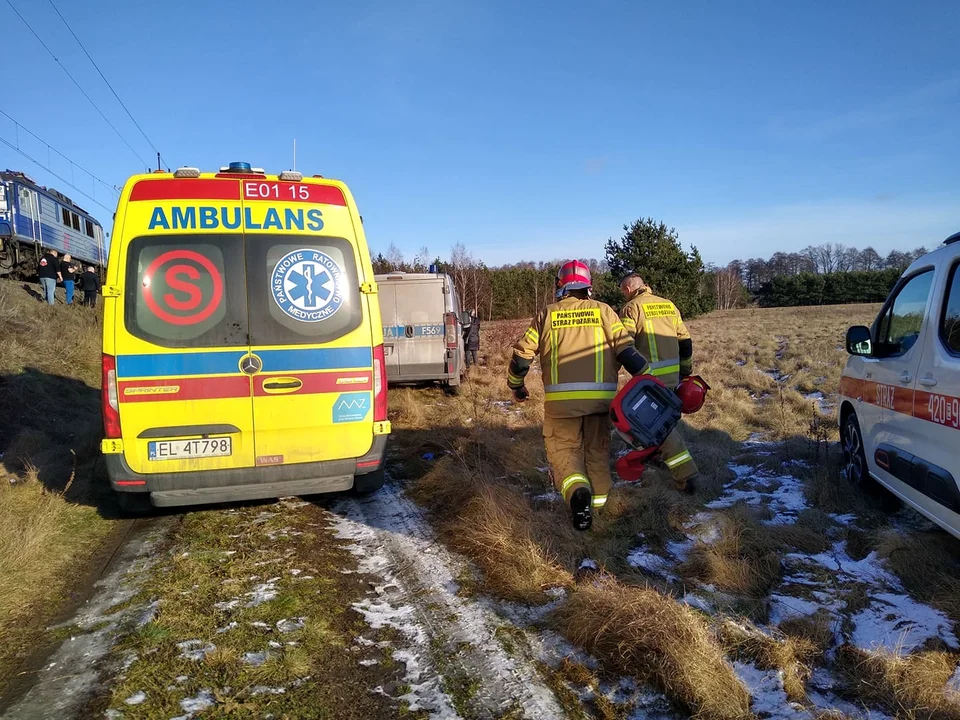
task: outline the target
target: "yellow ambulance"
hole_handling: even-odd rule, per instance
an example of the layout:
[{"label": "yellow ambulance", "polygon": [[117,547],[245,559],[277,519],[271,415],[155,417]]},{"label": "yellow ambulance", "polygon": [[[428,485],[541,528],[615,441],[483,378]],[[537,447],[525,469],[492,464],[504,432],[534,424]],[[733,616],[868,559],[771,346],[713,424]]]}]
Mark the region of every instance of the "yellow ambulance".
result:
[{"label": "yellow ambulance", "polygon": [[349,189],[342,182],[290,172],[270,175],[245,163],[233,163],[214,174],[191,168],[133,176],[125,183],[115,216],[104,295],[102,404],[105,436],[101,446],[110,483],[127,510],[342,491],[372,492],[383,486],[385,444],[390,431],[382,330],[377,291],[361,219]]}]

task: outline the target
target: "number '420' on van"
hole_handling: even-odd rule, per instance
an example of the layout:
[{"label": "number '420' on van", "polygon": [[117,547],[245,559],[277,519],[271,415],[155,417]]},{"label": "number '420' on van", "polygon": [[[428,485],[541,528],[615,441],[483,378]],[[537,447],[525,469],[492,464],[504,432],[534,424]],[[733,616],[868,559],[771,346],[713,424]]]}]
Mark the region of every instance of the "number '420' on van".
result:
[{"label": "number '420' on van", "polygon": [[383,485],[385,448],[389,431],[382,330],[376,285],[359,212],[348,188],[341,182],[289,172],[271,176],[244,163],[234,163],[215,174],[191,168],[130,177],[118,203],[104,289],[103,404],[105,438],[101,446],[110,483],[128,509],[230,501],[350,490],[370,493]]}]

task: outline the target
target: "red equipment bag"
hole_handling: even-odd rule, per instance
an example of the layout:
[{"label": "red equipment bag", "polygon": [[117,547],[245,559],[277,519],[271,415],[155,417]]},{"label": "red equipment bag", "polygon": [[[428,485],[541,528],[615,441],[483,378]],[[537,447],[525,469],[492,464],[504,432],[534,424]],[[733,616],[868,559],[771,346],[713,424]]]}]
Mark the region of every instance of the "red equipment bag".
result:
[{"label": "red equipment bag", "polygon": [[626,442],[636,449],[659,448],[681,419],[681,401],[672,389],[668,389],[661,381],[650,375],[640,375],[632,378],[615,396],[610,409],[610,418],[616,430]]},{"label": "red equipment bag", "polygon": [[632,450],[617,459],[615,466],[616,471],[620,478],[626,481],[632,482],[640,480],[646,468],[646,462],[658,453],[660,449],[656,447],[640,450]]}]

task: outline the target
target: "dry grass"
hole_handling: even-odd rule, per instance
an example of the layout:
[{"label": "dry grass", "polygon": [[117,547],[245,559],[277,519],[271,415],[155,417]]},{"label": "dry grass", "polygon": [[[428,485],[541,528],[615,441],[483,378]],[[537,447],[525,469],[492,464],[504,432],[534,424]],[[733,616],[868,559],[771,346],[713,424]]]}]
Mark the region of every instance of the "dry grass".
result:
[{"label": "dry grass", "polygon": [[83,577],[82,566],[115,525],[99,515],[98,506],[103,498],[101,481],[97,471],[100,430],[99,391],[99,365],[101,338],[100,314],[88,308],[44,305],[34,299],[20,283],[0,280],[0,453],[0,610],[0,670],[14,662],[30,643],[35,632],[53,615],[70,585]]},{"label": "dry grass", "polygon": [[612,580],[602,584],[580,587],[555,614],[556,627],[568,638],[612,668],[658,687],[680,708],[702,717],[730,719],[750,718],[749,695],[737,678],[703,620],[698,614],[651,589],[625,587]]},{"label": "dry grass", "polygon": [[880,706],[901,718],[912,720],[958,720],[960,716],[960,693],[945,691],[945,686],[957,667],[958,658],[957,654],[936,651],[920,652],[903,657],[880,651],[866,652],[850,646],[843,646],[837,652],[837,666],[849,693],[862,701]]},{"label": "dry grass", "polygon": [[[855,558],[879,550],[915,597],[955,614],[960,556],[952,540],[935,533],[904,537],[885,535],[890,501],[852,487],[837,477],[836,419],[821,414],[807,393],[835,394],[846,355],[840,351],[847,326],[871,321],[876,306],[718,312],[689,323],[695,342],[695,370],[713,386],[706,407],[681,429],[704,475],[694,499],[677,493],[663,469],[649,468],[640,484],[618,484],[590,534],[572,533],[564,506],[540,497],[550,490],[542,441],[542,392],[535,364],[527,383],[532,399],[524,405],[511,404],[503,381],[512,343],[525,329],[524,321],[485,324],[483,342],[486,366],[476,369],[458,398],[448,399],[429,389],[392,391],[390,409],[413,496],[428,508],[444,540],[476,561],[483,576],[476,586],[499,597],[535,604],[547,601],[546,588],[566,586],[569,597],[553,618],[564,635],[596,656],[606,669],[630,674],[659,686],[676,705],[702,718],[745,717],[750,701],[730,668],[728,658],[744,659],[762,669],[779,670],[789,699],[804,702],[808,675],[817,664],[830,664],[836,629],[826,613],[785,621],[773,634],[756,631],[748,622],[707,618],[672,599],[673,586],[648,587],[649,579],[626,563],[626,556],[639,539],[654,550],[683,537],[683,526],[734,477],[727,466],[755,432],[780,443],[771,455],[746,459],[776,472],[786,460],[803,460],[808,469],[799,471],[811,509],[801,513],[794,525],[769,525],[765,509],[736,506],[716,513],[718,538],[696,544],[679,570],[682,577],[711,585],[733,600],[730,606],[765,621],[767,594],[780,583],[784,553],[824,553],[839,536]],[[919,669],[898,675],[899,694],[920,699],[933,686],[942,694],[947,679],[927,655],[897,661]],[[573,586],[570,575],[583,555],[596,559],[609,575],[599,586]],[[840,527],[827,513],[855,513],[866,531]],[[888,706],[888,699],[874,692],[852,690],[852,700]],[[926,562],[911,566],[910,559],[926,551]],[[850,609],[868,600],[849,595]],[[424,453],[437,453],[438,460],[422,460]],[[821,717],[843,717],[827,711]]]}]

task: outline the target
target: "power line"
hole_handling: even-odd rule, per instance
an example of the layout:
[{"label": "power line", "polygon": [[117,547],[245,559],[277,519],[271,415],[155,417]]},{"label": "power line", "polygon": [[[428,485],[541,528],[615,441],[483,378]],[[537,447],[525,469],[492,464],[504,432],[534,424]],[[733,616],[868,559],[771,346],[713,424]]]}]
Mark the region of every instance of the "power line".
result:
[{"label": "power line", "polygon": [[155,152],[159,152],[155,144],[151,141],[125,104],[121,99],[111,84],[104,75],[100,68],[94,60],[78,37],[52,0],[47,0],[50,4],[91,63],[95,68],[104,82],[110,90],[115,98],[125,111],[133,123],[147,142]]},{"label": "power line", "polygon": [[75,167],[90,176],[94,182],[98,182],[115,194],[119,194],[118,189],[90,172],[44,141],[35,134],[20,124],[5,112],[0,110],[1,114],[13,122],[17,131],[17,139],[14,143],[0,135],[0,142],[21,155],[59,180],[66,185],[72,188],[105,210],[112,213],[115,209],[105,205],[92,195],[77,186],[72,182],[35,158],[19,147],[19,130],[22,130],[36,139],[47,147],[49,151],[54,152],[71,163],[71,172]]},{"label": "power line", "polygon": [[81,189],[65,178],[49,168],[5,138],[0,135],[0,142],[13,150],[46,171],[66,185],[72,188],[108,212],[113,213],[116,209],[105,205],[88,193]]},{"label": "power line", "polygon": [[71,168],[76,168],[89,175],[92,179],[101,184],[115,194],[119,195],[119,189],[115,186],[103,180],[82,166],[77,163],[24,126],[14,118],[4,111],[0,109],[0,114],[13,123],[17,132],[17,141],[15,149],[23,154],[19,146],[19,131],[22,130],[48,148],[48,155],[50,151],[55,153],[71,164]]},{"label": "power line", "polygon": [[149,167],[149,165],[137,152],[110,121],[89,95],[85,92],[79,83],[61,62],[58,58],[16,8],[13,4],[11,0],[6,0],[8,5],[26,26],[38,41],[57,63],[68,77],[97,111],[104,120],[123,142],[134,155],[138,158],[144,167]]}]

